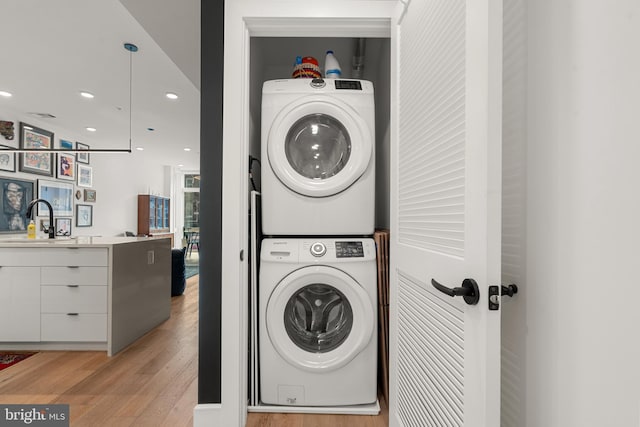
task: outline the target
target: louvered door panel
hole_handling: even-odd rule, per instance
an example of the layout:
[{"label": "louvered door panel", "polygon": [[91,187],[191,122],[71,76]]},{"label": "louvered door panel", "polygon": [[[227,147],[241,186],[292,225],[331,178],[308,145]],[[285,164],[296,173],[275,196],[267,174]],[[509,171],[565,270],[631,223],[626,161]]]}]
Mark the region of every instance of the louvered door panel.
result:
[{"label": "louvered door panel", "polygon": [[399,414],[406,426],[463,426],[464,378],[464,312],[457,307],[431,293],[425,291],[425,284],[406,276],[399,275],[400,284],[398,302],[399,355],[398,360],[398,374],[401,380],[398,388]]},{"label": "louvered door panel", "polygon": [[448,1],[425,1],[415,5],[418,9],[406,18],[406,32],[401,39],[400,109],[399,122],[400,139],[407,142],[399,148],[399,241],[422,248],[458,256],[464,256],[465,112],[465,32],[465,2],[460,0]]}]

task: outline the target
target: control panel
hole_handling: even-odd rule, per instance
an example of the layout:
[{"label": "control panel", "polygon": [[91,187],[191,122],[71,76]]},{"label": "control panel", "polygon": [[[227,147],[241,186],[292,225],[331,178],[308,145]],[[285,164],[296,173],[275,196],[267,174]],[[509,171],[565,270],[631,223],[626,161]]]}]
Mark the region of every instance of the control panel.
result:
[{"label": "control panel", "polygon": [[335,80],[335,88],[338,90],[342,89],[345,90],[362,90],[361,82],[356,80]]},{"label": "control panel", "polygon": [[345,258],[364,257],[364,252],[363,245],[362,241],[340,241],[336,243],[336,258]]}]

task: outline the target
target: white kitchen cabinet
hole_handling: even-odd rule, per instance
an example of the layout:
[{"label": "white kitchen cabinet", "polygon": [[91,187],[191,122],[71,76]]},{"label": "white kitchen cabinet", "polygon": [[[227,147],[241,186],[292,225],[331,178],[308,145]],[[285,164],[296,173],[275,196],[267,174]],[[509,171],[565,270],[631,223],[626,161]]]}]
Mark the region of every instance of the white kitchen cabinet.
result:
[{"label": "white kitchen cabinet", "polygon": [[107,340],[108,257],[108,250],[104,248],[57,248],[42,250],[41,283],[41,341],[50,342],[63,341],[68,342],[102,342]]},{"label": "white kitchen cabinet", "polygon": [[41,340],[47,342],[102,342],[107,340],[107,314],[83,313],[62,313],[52,314],[44,313],[41,318],[42,324]]},{"label": "white kitchen cabinet", "polygon": [[0,248],[0,341],[14,341],[19,342],[38,341],[40,337],[40,270],[37,252],[30,251],[28,256],[25,252]]},{"label": "white kitchen cabinet", "polygon": [[14,240],[0,241],[0,350],[106,350],[108,355],[115,354],[169,318],[171,303],[171,254],[170,239],[118,237],[110,238],[80,237],[72,240],[48,240],[19,242]]}]

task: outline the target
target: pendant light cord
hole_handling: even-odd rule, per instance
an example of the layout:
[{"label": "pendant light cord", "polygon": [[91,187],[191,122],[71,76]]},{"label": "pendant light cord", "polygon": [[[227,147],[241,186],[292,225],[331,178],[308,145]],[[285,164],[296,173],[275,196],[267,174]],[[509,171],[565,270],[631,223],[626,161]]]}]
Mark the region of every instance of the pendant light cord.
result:
[{"label": "pendant light cord", "polygon": [[133,51],[130,51],[130,64],[129,87],[129,150],[131,153],[132,147],[132,61]]},{"label": "pendant light cord", "polygon": [[137,52],[138,48],[135,44],[129,43],[125,43],[124,48],[130,52],[130,56],[129,79],[129,152],[132,152],[132,67],[132,59],[133,53]]}]

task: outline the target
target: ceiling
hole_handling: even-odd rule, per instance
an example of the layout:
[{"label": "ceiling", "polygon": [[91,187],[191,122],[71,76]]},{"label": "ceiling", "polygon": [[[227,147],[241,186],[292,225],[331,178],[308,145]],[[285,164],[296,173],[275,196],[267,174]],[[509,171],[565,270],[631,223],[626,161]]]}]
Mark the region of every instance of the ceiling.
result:
[{"label": "ceiling", "polygon": [[[0,97],[0,120],[21,121],[55,132],[56,144],[59,138],[88,143],[93,148],[128,148],[130,135],[133,149],[140,147],[149,161],[190,170],[199,169],[200,0],[101,0],[97,1],[77,0],[2,0],[3,23],[0,27],[0,38],[3,42],[0,81],[0,90],[14,94],[11,98]],[[126,42],[135,44],[140,50],[132,54],[123,47]],[[18,123],[15,123],[16,138],[12,141],[0,140],[0,144],[17,145]],[[80,97],[80,90],[95,94],[93,100]],[[175,93],[180,97],[173,101],[164,97],[167,92]],[[31,113],[52,114],[55,118],[40,118]],[[87,132],[86,127],[97,128],[96,132]]]}]

